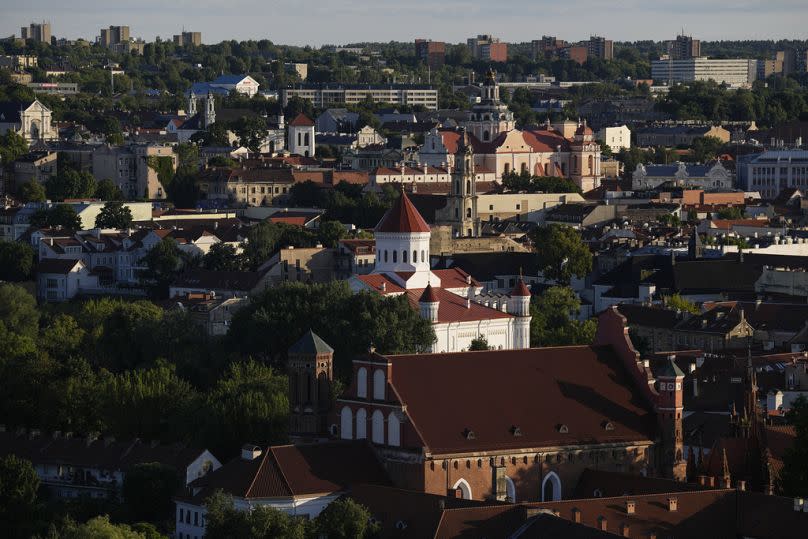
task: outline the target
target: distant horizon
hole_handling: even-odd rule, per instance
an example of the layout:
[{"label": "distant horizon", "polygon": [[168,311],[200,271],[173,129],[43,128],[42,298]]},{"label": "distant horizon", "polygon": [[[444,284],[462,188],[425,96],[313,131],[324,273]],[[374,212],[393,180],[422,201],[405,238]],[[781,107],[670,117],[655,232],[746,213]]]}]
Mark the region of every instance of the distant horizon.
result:
[{"label": "distant horizon", "polygon": [[422,0],[411,0],[405,4],[388,0],[324,0],[312,2],[302,13],[299,3],[291,0],[231,0],[225,7],[210,0],[179,0],[168,5],[154,0],[143,0],[136,5],[105,5],[102,9],[93,0],[76,0],[69,5],[53,0],[28,0],[24,6],[0,6],[0,36],[19,36],[20,28],[32,22],[50,21],[53,37],[94,41],[102,29],[111,26],[130,26],[131,37],[153,42],[157,36],[166,41],[183,30],[201,32],[203,44],[210,45],[230,40],[241,41],[267,39],[278,45],[321,47],[330,44],[408,42],[421,38],[457,44],[479,34],[491,34],[509,43],[522,43],[550,35],[572,42],[587,40],[590,35],[599,35],[616,42],[663,41],[673,39],[682,32],[704,41],[807,40],[808,3],[803,0],[772,0],[765,4],[747,0],[659,0],[651,4],[637,0],[624,0],[619,6],[603,4],[594,0],[567,0],[561,5],[544,1],[510,0],[498,11],[490,11],[490,3],[479,0],[447,0],[439,4]]}]

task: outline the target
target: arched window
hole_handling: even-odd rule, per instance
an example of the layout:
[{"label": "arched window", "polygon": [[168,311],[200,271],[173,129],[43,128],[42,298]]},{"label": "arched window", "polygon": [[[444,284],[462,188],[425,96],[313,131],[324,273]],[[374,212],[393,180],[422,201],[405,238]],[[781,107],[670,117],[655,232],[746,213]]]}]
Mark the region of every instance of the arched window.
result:
[{"label": "arched window", "polygon": [[421,258],[422,262],[427,262],[426,256],[425,255],[425,251],[423,250],[421,250]]},{"label": "arched window", "polygon": [[521,173],[527,173],[528,169],[528,165],[526,163],[522,163],[520,169]]},{"label": "arched window", "polygon": [[388,417],[388,445],[393,446],[400,446],[400,422],[395,412],[391,412]]},{"label": "arched window", "polygon": [[304,145],[307,146],[310,144],[310,135],[309,133],[305,133],[304,136]]},{"label": "arched window", "polygon": [[471,218],[472,216],[472,210],[471,208],[467,208],[466,212],[466,216],[467,218]]},{"label": "arched window", "polygon": [[466,182],[466,194],[471,194],[472,189],[471,188],[471,182],[472,181],[468,180]]},{"label": "arched window", "polygon": [[373,398],[376,400],[385,400],[385,372],[381,369],[376,369],[373,374]]},{"label": "arched window", "polygon": [[460,479],[454,484],[453,489],[457,498],[468,499],[468,500],[472,499],[472,494],[470,486],[464,479]]},{"label": "arched window", "polygon": [[357,411],[356,418],[356,439],[367,439],[367,414],[366,409],[362,408]]},{"label": "arched window", "polygon": [[350,408],[346,406],[341,411],[341,439],[353,439],[353,431],[352,427],[353,419],[352,412]]},{"label": "arched window", "polygon": [[387,263],[388,261],[388,251],[386,250],[384,250],[384,262]]},{"label": "arched window", "polygon": [[593,165],[594,159],[592,155],[591,154],[588,158],[588,173],[591,175],[593,172]]},{"label": "arched window", "polygon": [[489,141],[490,137],[490,134],[488,130],[485,130],[483,134],[483,140],[485,141]]},{"label": "arched window", "polygon": [[412,256],[412,260],[413,264],[417,264],[417,250],[413,250]]},{"label": "arched window", "polygon": [[578,162],[577,157],[578,156],[574,155],[572,157],[572,169],[573,173],[574,173],[578,171]]},{"label": "arched window", "polygon": [[510,171],[510,164],[506,163],[504,166],[504,174],[508,174]]},{"label": "arched window", "polygon": [[507,501],[511,503],[516,503],[516,494],[514,482],[510,478],[506,476],[505,478],[506,486],[506,493]]},{"label": "arched window", "polygon": [[556,501],[561,500],[561,480],[555,472],[551,471],[545,477],[542,483],[542,501]]},{"label": "arched window", "polygon": [[407,250],[403,250],[402,253],[402,261],[403,263],[407,263],[408,261],[408,252]]},{"label": "arched window", "polygon": [[393,263],[397,263],[397,251],[395,250],[393,250],[392,255],[392,259]]},{"label": "arched window", "polygon": [[384,416],[380,410],[375,410],[372,416],[372,443],[383,444],[384,442]]},{"label": "arched window", "polygon": [[367,398],[367,369],[364,367],[360,367],[357,371],[357,398]]}]

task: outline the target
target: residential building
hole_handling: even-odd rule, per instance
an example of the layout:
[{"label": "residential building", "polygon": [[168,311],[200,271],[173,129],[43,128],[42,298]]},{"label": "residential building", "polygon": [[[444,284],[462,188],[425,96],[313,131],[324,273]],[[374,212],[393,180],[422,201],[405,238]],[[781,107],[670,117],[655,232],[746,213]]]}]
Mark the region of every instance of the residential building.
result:
[{"label": "residential building", "polygon": [[808,150],[790,150],[784,149],[767,151],[753,158],[745,165],[746,171],[744,178],[745,182],[742,187],[748,191],[756,191],[765,199],[774,200],[783,190],[795,188],[802,190],[808,189]]},{"label": "residential building", "polygon": [[269,276],[266,271],[218,271],[203,269],[188,269],[174,279],[169,288],[169,298],[179,297],[183,298],[191,294],[213,294],[224,299],[235,298],[245,298],[256,294],[270,287]]},{"label": "residential building", "polygon": [[52,111],[36,99],[31,102],[10,102],[0,103],[0,134],[4,134],[8,131],[13,131],[22,136],[30,144],[40,141],[50,141],[58,139],[58,131],[52,124]]},{"label": "residential building", "polygon": [[0,67],[5,68],[14,69],[12,70],[34,68],[38,66],[38,57],[35,55],[0,55]]},{"label": "residential building", "polygon": [[14,162],[14,185],[18,188],[22,185],[31,181],[35,181],[44,186],[50,178],[54,177],[58,174],[57,165],[57,159],[58,155],[56,152],[42,151],[37,151],[21,157]]},{"label": "residential building", "polygon": [[415,39],[416,56],[427,65],[430,69],[438,69],[443,66],[445,61],[446,47],[446,43],[423,39]]},{"label": "residential building", "polygon": [[36,429],[20,429],[14,432],[7,432],[3,426],[0,430],[0,457],[12,454],[31,461],[43,487],[58,498],[120,499],[127,472],[135,465],[149,463],[159,463],[176,470],[184,486],[220,467],[221,463],[210,451],[181,444],[164,445],[140,440],[117,441],[112,437],[99,437],[97,433],[83,437],[75,436],[70,432],[55,431],[51,433],[43,433]]},{"label": "residential building", "polygon": [[654,80],[666,82],[670,85],[675,83],[712,80],[720,84],[726,84],[730,86],[748,86],[757,79],[757,61],[750,59],[714,59],[699,57],[679,60],[672,59],[662,60],[655,60],[651,62],[651,75]]},{"label": "residential building", "polygon": [[608,146],[613,154],[619,154],[622,149],[628,150],[631,146],[631,131],[625,124],[620,126],[606,126],[597,131],[597,140],[602,143]]},{"label": "residential building", "polygon": [[52,42],[51,29],[50,22],[34,23],[33,22],[26,27],[21,27],[21,31],[20,36],[22,40],[32,40],[49,44]]},{"label": "residential building", "polygon": [[375,241],[364,239],[343,239],[339,241],[336,255],[337,271],[337,278],[342,279],[347,279],[352,275],[363,275],[372,272],[376,261]]},{"label": "residential building", "polygon": [[508,44],[500,41],[501,40],[490,35],[479,35],[475,38],[468,38],[467,44],[473,58],[479,60],[490,62],[506,62],[508,54]]},{"label": "residential building", "polygon": [[610,61],[614,58],[613,44],[612,40],[608,40],[600,36],[591,36],[587,44],[587,52],[589,57]]},{"label": "residential building", "polygon": [[297,247],[289,246],[280,248],[268,261],[263,264],[259,271],[265,271],[272,286],[288,281],[311,283],[325,283],[335,279],[336,259],[336,250],[319,245],[315,247]]},{"label": "residential building", "polygon": [[550,58],[559,54],[567,45],[566,41],[553,36],[542,36],[542,40],[533,40],[531,43],[531,48],[534,60],[545,58]]},{"label": "residential building", "polygon": [[315,108],[325,108],[359,104],[371,98],[375,103],[383,103],[395,105],[421,105],[430,110],[438,110],[438,90],[428,85],[409,85],[405,84],[373,85],[327,84],[300,84],[293,87],[280,89],[280,99],[283,106],[287,105],[290,98],[294,96],[312,101]]},{"label": "residential building", "polygon": [[[670,359],[653,372],[643,364],[626,333],[624,318],[611,308],[600,315],[595,345],[412,355],[383,355],[373,352],[354,360],[351,382],[332,414],[333,430],[341,439],[370,439],[396,487],[472,500],[523,501],[556,501],[573,496],[574,488],[586,468],[662,476],[684,480],[686,464],[682,452],[683,373]],[[486,399],[474,398],[457,401],[457,394],[486,395]],[[509,413],[492,413],[491,402]],[[538,415],[530,411],[536,407],[553,412]],[[600,404],[593,406],[590,399],[596,397]]]},{"label": "residential building", "polygon": [[174,35],[173,40],[174,44],[181,47],[194,46],[199,46],[202,44],[201,37],[201,32],[185,31],[184,30],[178,35]]},{"label": "residential building", "polygon": [[558,224],[568,226],[577,229],[581,229],[594,226],[601,225],[613,220],[617,218],[617,206],[592,203],[563,203],[555,206],[548,210],[544,216],[544,223],[549,224]]},{"label": "residential building", "polygon": [[111,179],[121,190],[126,198],[148,198],[161,199],[166,198],[164,187],[161,183],[159,173],[163,168],[159,163],[166,163],[165,170],[175,171],[177,163],[177,157],[172,146],[155,144],[132,144],[124,146],[117,146],[105,145],[98,148],[92,155],[92,169],[95,177],[101,179]]},{"label": "residential building", "polygon": [[224,336],[228,333],[233,316],[242,308],[248,305],[249,299],[240,297],[226,298],[217,297],[215,293],[207,293],[203,294],[189,294],[184,297],[177,297],[170,300],[171,305],[189,313],[192,320],[202,327],[209,336]]},{"label": "residential building", "polygon": [[673,60],[688,60],[701,57],[701,51],[700,40],[691,38],[693,36],[680,35],[679,34],[675,40],[669,42],[669,54]]},{"label": "residential building", "polygon": [[376,257],[374,270],[369,274],[355,275],[349,280],[353,291],[370,291],[387,296],[405,296],[413,309],[417,309],[421,316],[432,323],[437,339],[429,349],[434,352],[441,351],[450,352],[468,349],[472,340],[480,336],[486,337],[490,346],[502,349],[517,349],[529,347],[529,310],[530,292],[522,282],[515,287],[511,295],[500,300],[496,308],[475,302],[474,297],[482,291],[482,287],[472,276],[457,268],[434,271],[430,269],[430,248],[431,230],[404,191],[400,197],[375,228]]},{"label": "residential building", "polygon": [[40,260],[36,267],[37,289],[37,299],[44,302],[62,302],[71,300],[81,293],[86,289],[94,290],[98,288],[98,276],[92,274],[85,263],[77,257],[76,259],[48,259]]},{"label": "residential building", "polygon": [[639,129],[634,132],[636,145],[641,147],[660,146],[672,147],[681,146],[692,146],[694,139],[710,136],[718,139],[725,143],[729,143],[731,134],[728,130],[720,126],[706,125],[699,126],[683,125],[659,125]]},{"label": "residential building", "polygon": [[315,120],[316,133],[350,133],[354,132],[359,118],[359,113],[351,112],[344,108],[329,108],[321,113]]},{"label": "residential building", "polygon": [[549,211],[559,205],[570,203],[584,203],[584,198],[577,193],[508,193],[506,194],[478,194],[477,212],[481,222],[488,222],[509,221],[543,223]]},{"label": "residential building", "polygon": [[351,442],[333,441],[326,443],[262,447],[248,444],[242,447],[240,455],[216,470],[191,482],[183,494],[176,497],[175,536],[181,539],[201,538],[205,535],[206,515],[205,501],[213,492],[220,491],[232,496],[235,509],[247,511],[254,507],[271,507],[292,516],[314,519],[333,501],[349,492],[354,485],[363,484],[390,485],[387,475],[366,442]]},{"label": "residential building", "polygon": [[682,162],[669,165],[638,164],[632,176],[632,190],[639,191],[657,189],[664,186],[674,187],[695,186],[704,190],[729,190],[734,187],[733,174],[725,168],[719,159],[714,162],[706,164],[689,164]]},{"label": "residential building", "polygon": [[[218,95],[229,95],[232,91],[250,97],[255,96],[259,90],[259,83],[254,79],[248,75],[244,74],[223,75],[210,82],[202,82],[194,83],[188,93],[192,96],[205,96],[209,94]],[[189,110],[189,114],[192,114]]]},{"label": "residential building", "polygon": [[130,30],[128,26],[111,26],[108,28],[103,28],[100,30],[100,34],[98,42],[101,46],[109,49],[113,46],[130,41]]}]

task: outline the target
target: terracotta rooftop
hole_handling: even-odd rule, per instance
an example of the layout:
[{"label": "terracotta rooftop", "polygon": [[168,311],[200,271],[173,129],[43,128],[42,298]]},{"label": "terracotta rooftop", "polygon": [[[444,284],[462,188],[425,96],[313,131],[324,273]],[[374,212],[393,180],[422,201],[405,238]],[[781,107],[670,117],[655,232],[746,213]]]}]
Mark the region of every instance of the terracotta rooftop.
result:
[{"label": "terracotta rooftop", "polygon": [[315,122],[302,113],[300,113],[296,118],[289,123],[289,125],[294,127],[301,126],[314,126]]},{"label": "terracotta rooftop", "polygon": [[402,233],[417,233],[430,232],[430,229],[426,222],[412,203],[406,193],[402,192],[399,198],[383,217],[375,229],[375,232]]}]

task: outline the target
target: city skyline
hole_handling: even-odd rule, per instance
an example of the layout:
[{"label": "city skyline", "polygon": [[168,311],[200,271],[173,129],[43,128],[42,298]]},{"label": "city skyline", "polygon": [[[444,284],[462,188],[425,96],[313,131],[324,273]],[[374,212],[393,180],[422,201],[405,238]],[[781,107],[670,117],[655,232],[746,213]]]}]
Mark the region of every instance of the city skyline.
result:
[{"label": "city skyline", "polygon": [[616,41],[669,40],[682,31],[706,41],[744,39],[808,39],[801,22],[808,16],[808,3],[792,0],[776,0],[763,6],[749,1],[705,0],[662,1],[649,4],[634,0],[607,6],[593,0],[571,0],[561,5],[544,2],[512,1],[504,11],[491,12],[482,0],[451,0],[438,4],[417,0],[403,4],[386,0],[344,0],[321,2],[301,12],[299,4],[290,0],[277,0],[264,4],[250,0],[233,0],[224,12],[220,4],[205,0],[198,2],[180,1],[167,6],[154,0],[145,0],[136,5],[112,6],[100,9],[91,0],[78,0],[69,6],[50,0],[32,0],[21,6],[5,5],[0,10],[4,24],[0,25],[0,35],[18,34],[21,26],[45,20],[51,23],[54,36],[72,39],[82,38],[93,40],[102,28],[112,25],[128,25],[132,36],[152,41],[157,35],[166,40],[183,29],[202,32],[203,42],[208,44],[228,40],[268,39],[279,44],[315,46],[361,42],[409,41],[419,36],[454,43],[463,43],[466,38],[483,33],[493,34],[509,42],[527,42],[545,35],[556,35],[569,41],[584,40],[590,35],[603,35]]}]

